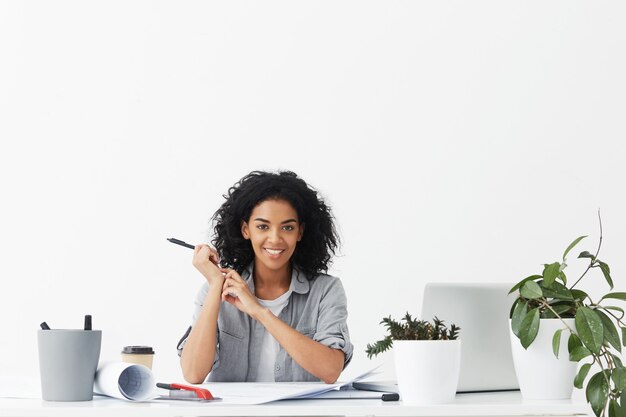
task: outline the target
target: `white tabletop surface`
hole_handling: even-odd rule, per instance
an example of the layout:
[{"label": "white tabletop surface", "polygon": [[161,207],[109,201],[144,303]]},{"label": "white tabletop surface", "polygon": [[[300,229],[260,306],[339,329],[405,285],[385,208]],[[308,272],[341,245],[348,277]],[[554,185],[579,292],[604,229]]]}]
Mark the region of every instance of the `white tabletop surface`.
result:
[{"label": "white tabletop surface", "polygon": [[494,416],[549,415],[553,416],[592,415],[590,407],[585,403],[578,400],[542,401],[524,401],[519,392],[459,394],[452,403],[441,405],[407,406],[400,402],[386,402],[376,399],[319,399],[280,401],[262,405],[247,406],[231,405],[221,405],[217,403],[200,403],[177,401],[169,401],[142,403],[136,403],[104,397],[94,397],[94,401],[80,402],[49,402],[38,399],[20,399],[0,398],[0,416],[129,416],[149,416],[153,417],[166,416],[295,416],[435,416]]}]

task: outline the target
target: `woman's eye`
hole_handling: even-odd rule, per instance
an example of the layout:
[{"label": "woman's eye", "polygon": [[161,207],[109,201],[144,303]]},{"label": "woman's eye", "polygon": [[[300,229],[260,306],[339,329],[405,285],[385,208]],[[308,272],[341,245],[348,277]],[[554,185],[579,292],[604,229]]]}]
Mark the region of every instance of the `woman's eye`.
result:
[{"label": "woman's eye", "polygon": [[[269,226],[265,224],[260,224],[255,227],[260,230],[269,230]],[[294,230],[294,226],[288,225],[289,226],[284,226],[283,225],[282,230],[288,231],[292,231]]]}]

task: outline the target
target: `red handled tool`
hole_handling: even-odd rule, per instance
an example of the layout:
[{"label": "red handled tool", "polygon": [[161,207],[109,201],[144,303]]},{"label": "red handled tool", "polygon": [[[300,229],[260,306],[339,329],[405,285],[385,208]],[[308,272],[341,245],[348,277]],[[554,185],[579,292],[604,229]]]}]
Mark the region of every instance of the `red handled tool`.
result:
[{"label": "red handled tool", "polygon": [[213,400],[215,399],[211,393],[208,389],[174,383],[170,384],[162,383],[158,383],[155,385],[159,388],[170,390],[181,390],[190,391],[195,393],[196,398],[207,400]]}]

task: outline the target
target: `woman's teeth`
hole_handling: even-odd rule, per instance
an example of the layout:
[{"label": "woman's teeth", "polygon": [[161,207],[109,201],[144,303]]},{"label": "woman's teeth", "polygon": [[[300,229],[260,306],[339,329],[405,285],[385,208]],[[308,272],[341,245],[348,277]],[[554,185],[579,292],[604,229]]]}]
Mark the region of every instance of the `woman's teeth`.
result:
[{"label": "woman's teeth", "polygon": [[283,252],[285,250],[278,250],[265,248],[266,251],[272,255],[277,255]]}]

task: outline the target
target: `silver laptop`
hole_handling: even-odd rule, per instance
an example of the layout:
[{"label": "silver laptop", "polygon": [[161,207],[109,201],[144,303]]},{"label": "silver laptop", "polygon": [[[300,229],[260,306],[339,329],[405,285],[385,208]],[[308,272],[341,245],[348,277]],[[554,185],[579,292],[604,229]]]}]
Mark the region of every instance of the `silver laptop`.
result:
[{"label": "silver laptop", "polygon": [[[420,319],[431,321],[436,316],[443,321],[448,327],[453,323],[460,327],[459,337],[462,342],[461,367],[457,392],[515,390],[519,388],[513,364],[509,332],[509,313],[516,294],[507,295],[513,284],[483,283],[429,283],[425,286]],[[373,389],[392,392],[397,392],[397,388],[387,383],[362,382],[353,386],[358,389]]]},{"label": "silver laptop", "polygon": [[425,286],[422,308],[421,319],[431,321],[435,315],[449,326],[453,323],[460,327],[459,337],[462,342],[461,367],[457,392],[508,390],[519,389],[512,358],[509,328],[509,315],[511,306],[515,298],[515,293],[507,295],[514,284],[482,283],[430,283]]}]

